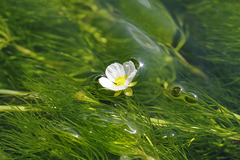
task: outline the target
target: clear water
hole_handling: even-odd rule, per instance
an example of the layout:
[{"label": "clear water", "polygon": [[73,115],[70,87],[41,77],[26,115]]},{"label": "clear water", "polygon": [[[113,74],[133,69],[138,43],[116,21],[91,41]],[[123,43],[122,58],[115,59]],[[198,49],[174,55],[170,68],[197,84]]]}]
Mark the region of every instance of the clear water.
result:
[{"label": "clear water", "polygon": [[[39,1],[31,0],[1,0],[0,7],[0,121],[0,158],[31,159],[116,159],[125,160],[144,159],[148,160],[167,159],[222,159],[239,158],[239,115],[239,76],[240,71],[239,40],[239,29],[240,3],[234,0],[230,3],[218,0],[214,1],[166,0],[114,0],[98,1],[72,0],[68,1],[62,0]],[[138,83],[132,87],[133,95],[129,97],[122,94],[114,98],[114,91],[105,90],[99,83],[98,79],[105,75],[105,69],[114,62],[122,63],[132,60],[138,71],[134,80]],[[20,106],[16,112],[12,111],[16,105]]]}]

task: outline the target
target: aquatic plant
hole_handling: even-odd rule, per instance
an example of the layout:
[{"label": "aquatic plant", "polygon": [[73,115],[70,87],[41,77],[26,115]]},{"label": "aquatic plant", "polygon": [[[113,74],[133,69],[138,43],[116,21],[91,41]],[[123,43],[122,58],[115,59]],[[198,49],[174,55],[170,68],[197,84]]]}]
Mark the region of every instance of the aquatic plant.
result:
[{"label": "aquatic plant", "polygon": [[[138,159],[147,160],[170,159],[239,159],[240,125],[238,90],[238,79],[234,72],[228,73],[227,69],[223,69],[227,63],[231,67],[239,66],[237,56],[233,65],[230,58],[222,60],[223,66],[219,64],[214,69],[208,70],[210,66],[218,64],[219,58],[215,51],[227,46],[232,45],[230,53],[238,49],[233,44],[225,42],[222,38],[218,39],[218,30],[214,30],[214,24],[207,20],[208,14],[199,14],[212,11],[214,5],[229,13],[235,13],[234,8],[239,5],[231,5],[231,10],[223,7],[225,2],[214,1],[190,2],[186,0],[177,0],[173,3],[176,8],[171,8],[170,4],[165,1],[161,2],[156,0],[103,1],[89,0],[53,0],[45,1],[23,0],[19,1],[9,0],[2,0],[0,14],[0,65],[1,69],[0,80],[0,159],[60,159],[64,160],[85,159],[93,160],[98,159],[121,160]],[[195,55],[195,51],[201,49],[212,55]],[[202,33],[212,37],[207,41],[199,37]],[[221,17],[216,16],[216,27],[220,27]],[[101,81],[109,79],[114,88]],[[130,90],[131,83],[135,84],[133,94]],[[236,21],[227,24],[238,26]],[[128,96],[120,93],[125,89]],[[223,43],[227,45],[223,47],[216,47]],[[179,11],[176,5],[185,10]],[[220,40],[213,43],[210,39]],[[226,78],[223,74],[232,75]],[[137,84],[132,82],[135,77]],[[209,43],[215,46],[209,48]],[[103,77],[104,70],[107,77]],[[233,40],[238,38],[232,35]]]},{"label": "aquatic plant", "polygon": [[109,90],[116,91],[117,91],[114,95],[115,97],[119,95],[123,90],[124,92],[124,94],[128,96],[132,96],[133,92],[132,91],[129,87],[135,86],[136,82],[131,83],[137,72],[137,71],[133,62],[131,61],[128,62],[124,62],[123,65],[116,63],[116,62],[110,65],[106,68],[106,74],[107,78],[105,77],[103,77],[99,78],[99,83],[105,88]]}]

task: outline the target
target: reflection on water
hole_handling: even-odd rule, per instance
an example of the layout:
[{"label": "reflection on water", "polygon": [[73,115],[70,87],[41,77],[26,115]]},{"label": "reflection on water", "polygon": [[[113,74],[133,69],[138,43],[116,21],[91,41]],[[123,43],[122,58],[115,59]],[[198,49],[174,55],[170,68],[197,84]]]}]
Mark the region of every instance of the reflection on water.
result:
[{"label": "reflection on water", "polygon": [[151,5],[148,0],[138,0],[139,2],[148,8],[151,8]]},{"label": "reflection on water", "polygon": [[144,63],[140,61],[139,62],[139,68],[144,67]]},{"label": "reflection on water", "polygon": [[130,158],[130,157],[126,155],[122,155],[121,157],[120,155],[120,160],[132,160],[132,158]]},{"label": "reflection on water", "polygon": [[145,34],[135,26],[127,22],[126,23],[126,27],[130,34],[138,43],[139,44],[143,47],[153,50],[157,52],[160,51],[160,50],[157,44],[153,41]]},{"label": "reflection on water", "polygon": [[124,130],[132,134],[136,134],[137,132],[137,130],[132,128],[133,127],[127,126],[130,128],[128,129],[125,128]]}]

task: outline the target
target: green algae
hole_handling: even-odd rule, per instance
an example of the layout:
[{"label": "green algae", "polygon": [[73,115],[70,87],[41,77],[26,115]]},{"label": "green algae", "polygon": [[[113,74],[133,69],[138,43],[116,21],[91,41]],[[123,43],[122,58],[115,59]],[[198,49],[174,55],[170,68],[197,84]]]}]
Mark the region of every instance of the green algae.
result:
[{"label": "green algae", "polygon": [[[7,159],[100,159],[141,159],[145,160],[162,159],[238,159],[240,137],[239,132],[238,85],[237,62],[239,57],[235,53],[238,49],[233,42],[237,39],[238,21],[230,21],[225,25],[220,25],[223,17],[216,14],[209,19],[208,13],[212,13],[214,7],[219,7],[225,16],[231,16],[233,20],[238,3],[225,8],[225,2],[198,2],[178,1],[174,3],[185,10],[180,12],[176,6],[171,10],[169,3],[156,1],[109,1],[103,2],[91,0],[87,1],[71,0],[67,2],[62,0],[41,1],[25,0],[20,1],[4,0],[1,2],[0,19],[0,49],[1,73],[0,90],[0,159]],[[138,69],[138,73],[135,79],[137,83],[133,88],[133,97],[127,97],[122,94],[115,98],[113,91],[104,90],[98,82],[98,78],[103,75],[107,66],[114,62],[122,63],[129,60],[133,61]],[[225,32],[221,27],[235,28],[231,33]],[[205,72],[203,77],[195,70]],[[231,36],[231,42],[226,41],[227,36]],[[204,50],[202,54],[196,55],[200,50]],[[174,17],[179,11],[181,16]],[[235,54],[234,59],[229,54]],[[152,11],[148,6],[153,6]],[[181,24],[185,18],[185,24]],[[186,31],[184,25],[188,26]],[[204,38],[203,33],[208,37]],[[227,50],[228,54],[222,51]]]}]

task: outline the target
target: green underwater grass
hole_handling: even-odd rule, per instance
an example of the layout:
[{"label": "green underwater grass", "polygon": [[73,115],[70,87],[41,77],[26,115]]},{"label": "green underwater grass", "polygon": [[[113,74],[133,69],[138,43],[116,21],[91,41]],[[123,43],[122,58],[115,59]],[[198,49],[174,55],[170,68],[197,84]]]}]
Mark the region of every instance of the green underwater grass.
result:
[{"label": "green underwater grass", "polygon": [[[221,17],[216,16],[216,25],[205,19],[209,16],[195,9],[201,7],[202,11],[211,11],[214,4],[224,10],[224,3],[215,3],[201,4],[206,2],[184,3],[185,1],[175,2],[185,8],[188,30],[181,23],[180,19],[185,17],[177,18],[172,15],[175,11],[170,13],[160,1],[108,1],[102,2],[93,0],[87,1],[71,0],[67,2],[63,0],[40,1],[26,0],[19,1],[3,0],[1,4],[0,17],[0,64],[2,72],[0,76],[0,159],[53,159],[66,160],[81,159],[89,160],[118,159],[122,160],[193,159],[239,159],[240,125],[238,90],[238,78],[234,68],[237,63],[232,63],[231,58],[223,58],[221,64],[217,61],[221,43],[228,44],[217,36],[218,31],[211,32],[213,26],[220,26]],[[98,80],[104,73],[107,66],[114,62],[124,63],[129,60],[133,61],[138,70],[137,76],[133,79],[138,83],[132,88],[134,96],[128,97],[122,94],[114,98],[114,92],[106,90],[99,84]],[[194,29],[201,31],[211,37],[208,42],[198,36]],[[193,56],[198,49],[204,49],[204,55]],[[218,40],[210,50],[208,46],[214,37]],[[195,64],[196,58],[207,65],[202,67],[199,62]],[[196,21],[190,21],[192,16],[198,15]],[[193,44],[186,40],[190,38],[195,40]],[[223,68],[227,65],[235,72]],[[216,66],[207,71],[207,66]],[[238,48],[232,46],[230,52]],[[237,26],[236,21],[230,24]],[[238,37],[233,35],[232,40]],[[191,49],[188,45],[195,46]],[[199,27],[194,26],[199,23]]]},{"label": "green underwater grass", "polygon": [[[210,2],[206,0],[200,2],[196,1],[178,0],[178,5],[179,3],[183,11],[184,9],[186,14],[181,14],[186,17],[185,24],[193,27],[188,27],[191,31],[190,43],[185,48],[185,52],[182,52],[184,56],[190,63],[194,63],[200,67],[204,64],[209,67],[205,71],[209,75],[211,82],[217,86],[208,89],[213,97],[223,104],[232,108],[235,112],[239,113],[239,106],[238,102],[239,96],[239,65],[240,56],[238,52],[239,27],[239,21],[237,20],[239,16],[239,2],[234,0],[227,2],[217,0],[213,2]],[[180,13],[176,8],[176,15]],[[214,94],[216,90],[218,90],[218,94]],[[199,58],[192,58],[193,56]]]}]

